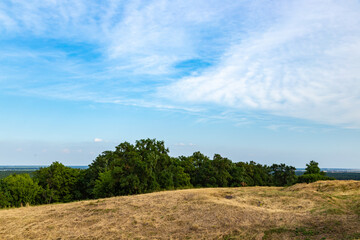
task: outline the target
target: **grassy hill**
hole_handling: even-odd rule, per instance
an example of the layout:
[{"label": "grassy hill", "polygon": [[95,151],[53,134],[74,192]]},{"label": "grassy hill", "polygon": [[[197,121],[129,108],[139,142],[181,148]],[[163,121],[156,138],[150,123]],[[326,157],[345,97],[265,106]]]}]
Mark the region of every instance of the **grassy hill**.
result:
[{"label": "grassy hill", "polygon": [[255,187],[196,189],[160,192],[140,195],[118,197],[96,200],[38,206],[32,206],[15,209],[0,210],[0,239],[360,239],[360,181],[323,181],[310,184],[298,184],[287,188],[277,187]]}]

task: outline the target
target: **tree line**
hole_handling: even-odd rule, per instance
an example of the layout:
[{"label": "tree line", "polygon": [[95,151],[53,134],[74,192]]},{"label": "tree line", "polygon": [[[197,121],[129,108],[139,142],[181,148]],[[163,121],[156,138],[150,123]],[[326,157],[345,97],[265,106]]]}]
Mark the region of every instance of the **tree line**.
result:
[{"label": "tree line", "polygon": [[106,151],[101,154],[91,163],[87,169],[77,169],[65,166],[58,162],[54,162],[48,167],[44,167],[34,172],[32,178],[27,174],[14,174],[0,180],[0,208],[13,207],[61,202],[69,202],[79,200],[146,193],[163,190],[199,187],[231,187],[254,186],[288,186],[300,182],[313,182],[319,180],[328,180],[333,179],[326,176],[324,172],[321,172],[317,162],[311,161],[307,166],[305,173],[300,176],[296,176],[294,167],[283,164],[263,165],[252,161],[248,162],[233,162],[229,159],[217,154],[211,159],[200,152],[196,152],[189,156],[169,157],[169,151],[165,146],[164,142],[153,139],[141,139],[132,144],[125,142],[119,144],[114,151]]}]

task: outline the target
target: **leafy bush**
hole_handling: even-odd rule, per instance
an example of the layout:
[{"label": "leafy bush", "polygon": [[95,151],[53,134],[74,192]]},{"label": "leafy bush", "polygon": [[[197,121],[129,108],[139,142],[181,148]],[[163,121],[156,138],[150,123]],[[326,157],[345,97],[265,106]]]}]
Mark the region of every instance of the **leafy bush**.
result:
[{"label": "leafy bush", "polygon": [[322,180],[335,180],[335,178],[330,177],[319,174],[306,174],[298,176],[298,182],[301,183],[310,183]]}]

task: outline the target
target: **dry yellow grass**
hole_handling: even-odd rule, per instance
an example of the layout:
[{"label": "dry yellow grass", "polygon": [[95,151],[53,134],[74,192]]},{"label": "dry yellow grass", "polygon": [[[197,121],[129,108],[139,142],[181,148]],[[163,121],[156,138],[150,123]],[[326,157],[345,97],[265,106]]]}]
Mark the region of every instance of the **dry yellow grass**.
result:
[{"label": "dry yellow grass", "polygon": [[311,184],[298,184],[288,188],[272,187],[256,187],[195,189],[161,192],[132,196],[128,196],[63,204],[24,207],[17,209],[0,210],[0,239],[356,239],[360,238],[360,181],[325,181]]}]

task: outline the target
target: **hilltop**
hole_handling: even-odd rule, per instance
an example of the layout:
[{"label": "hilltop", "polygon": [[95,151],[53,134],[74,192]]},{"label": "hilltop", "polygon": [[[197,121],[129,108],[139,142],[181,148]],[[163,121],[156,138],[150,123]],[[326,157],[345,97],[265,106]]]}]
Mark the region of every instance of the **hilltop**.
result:
[{"label": "hilltop", "polygon": [[253,187],[193,189],[157,192],[153,193],[60,204],[24,207],[16,209],[6,209],[0,210],[0,233],[1,239],[174,239],[356,239],[360,238],[360,181],[321,181],[309,184],[299,184],[289,187]]}]

